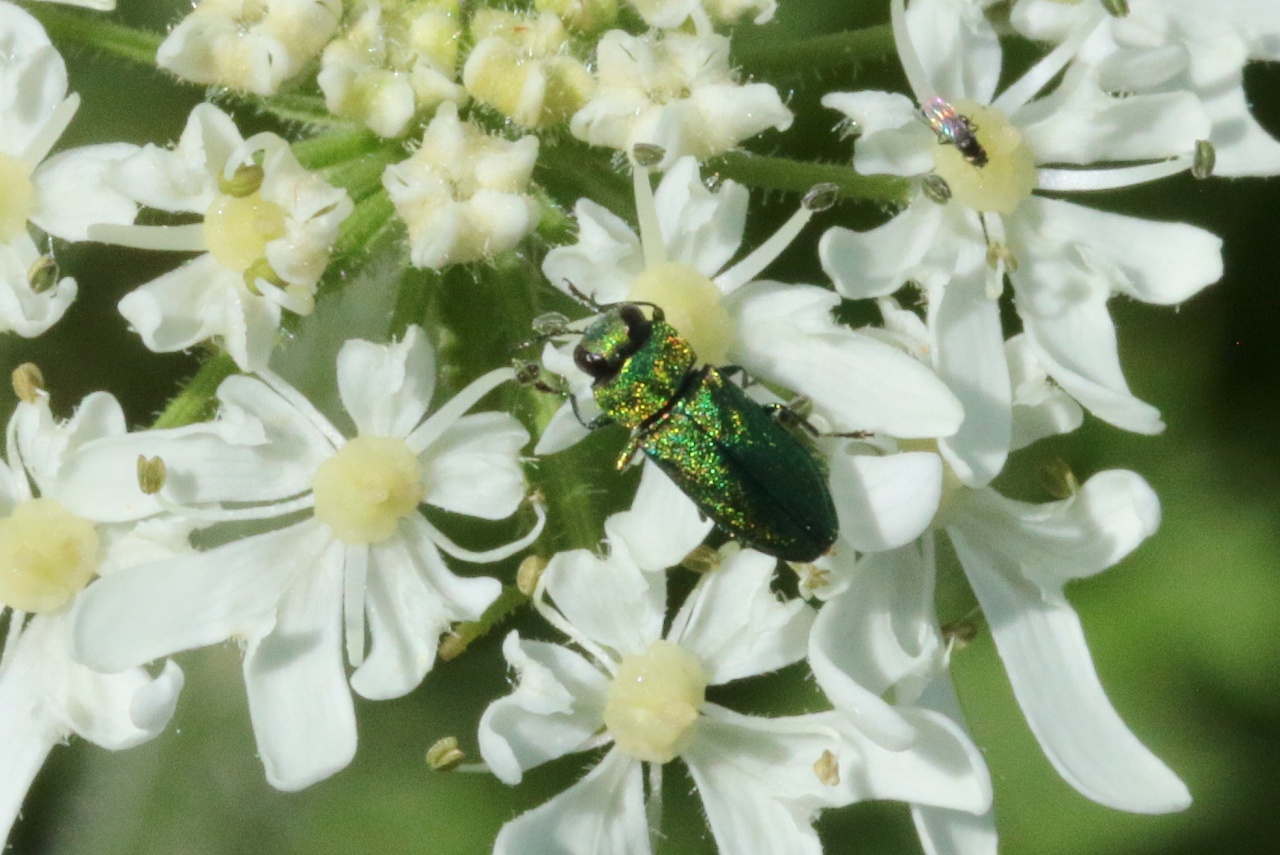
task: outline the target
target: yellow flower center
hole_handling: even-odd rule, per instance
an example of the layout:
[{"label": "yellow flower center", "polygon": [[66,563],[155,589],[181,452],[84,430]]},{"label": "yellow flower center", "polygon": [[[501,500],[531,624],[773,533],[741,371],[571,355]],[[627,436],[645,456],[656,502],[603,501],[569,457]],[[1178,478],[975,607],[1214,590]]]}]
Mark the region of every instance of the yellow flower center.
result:
[{"label": "yellow flower center", "polygon": [[734,326],[728,313],[721,305],[722,295],[711,279],[689,266],[676,262],[667,262],[646,270],[633,281],[628,299],[632,301],[649,302],[661,307],[667,321],[684,337],[702,362],[717,365],[724,364],[734,340]]},{"label": "yellow flower center", "polygon": [[25,232],[35,198],[34,188],[27,168],[22,162],[0,151],[0,242],[7,242]]},{"label": "yellow flower center", "polygon": [[624,657],[617,673],[610,685],[603,717],[605,726],[620,750],[636,759],[664,764],[675,758],[691,741],[705,696],[706,676],[696,655],[671,642],[660,640],[655,642],[643,653]]},{"label": "yellow flower center", "polygon": [[25,612],[38,613],[53,611],[71,600],[91,579],[99,564],[99,540],[93,524],[72,514],[54,499],[36,498],[19,504],[10,516],[0,521],[0,603]]},{"label": "yellow flower center", "polygon": [[1036,184],[1036,171],[1033,153],[1023,141],[1020,133],[1000,111],[967,99],[951,102],[956,111],[968,120],[971,129],[988,156],[988,162],[980,167],[969,162],[956,145],[940,144],[934,148],[935,172],[947,181],[955,201],[981,212],[1011,213],[1022,200],[1030,195]]},{"label": "yellow flower center", "polygon": [[312,483],[316,517],[329,526],[337,539],[349,544],[375,544],[383,542],[395,532],[400,519],[414,512],[425,494],[422,478],[422,467],[416,455],[401,439],[363,436],[351,440],[318,468]]},{"label": "yellow flower center", "polygon": [[220,264],[236,273],[243,273],[256,262],[265,257],[266,244],[285,234],[285,211],[278,205],[263,198],[256,192],[242,197],[219,194],[210,206],[204,219],[204,235],[206,246]]}]

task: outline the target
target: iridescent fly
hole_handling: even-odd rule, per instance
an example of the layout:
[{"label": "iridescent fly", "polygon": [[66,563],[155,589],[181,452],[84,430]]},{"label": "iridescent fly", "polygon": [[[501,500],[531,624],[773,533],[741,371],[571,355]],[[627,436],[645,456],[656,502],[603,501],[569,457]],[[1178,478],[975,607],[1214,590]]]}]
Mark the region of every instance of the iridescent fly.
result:
[{"label": "iridescent fly", "polygon": [[967,162],[976,167],[984,167],[988,162],[988,155],[974,134],[977,129],[968,118],[958,113],[952,105],[943,98],[935,97],[922,105],[921,110],[923,117],[937,136],[940,143],[955,145]]}]

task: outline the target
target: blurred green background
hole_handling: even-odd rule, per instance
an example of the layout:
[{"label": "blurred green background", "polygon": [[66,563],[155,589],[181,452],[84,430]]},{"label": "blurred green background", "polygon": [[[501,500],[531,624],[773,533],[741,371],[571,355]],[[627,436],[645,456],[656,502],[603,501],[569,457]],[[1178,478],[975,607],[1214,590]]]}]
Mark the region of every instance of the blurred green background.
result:
[{"label": "blurred green background", "polygon": [[[1202,225],[1225,238],[1225,280],[1176,309],[1114,301],[1126,370],[1136,393],[1160,407],[1170,428],[1157,438],[1131,436],[1090,419],[1080,432],[1020,453],[1001,485],[1020,498],[1048,500],[1035,475],[1041,464],[1060,456],[1083,478],[1107,467],[1133,468],[1150,480],[1164,502],[1161,531],[1119,567],[1068,589],[1081,614],[1103,684],[1131,728],[1187,782],[1196,801],[1186,813],[1160,817],[1131,816],[1090,803],[1056,777],[1022,720],[987,634],[955,657],[956,681],[976,738],[991,767],[1004,854],[1188,855],[1274,851],[1280,834],[1280,523],[1280,182],[1178,179],[1154,187],[1094,197],[1103,208]],[[235,645],[179,656],[189,680],[172,728],[152,743],[118,755],[81,743],[55,750],[38,778],[10,842],[17,855],[230,855],[234,853],[486,853],[500,824],[572,783],[586,766],[575,758],[533,772],[512,790],[484,775],[430,773],[422,754],[435,739],[453,733],[473,749],[475,723],[486,702],[508,690],[495,635],[476,644],[461,660],[439,665],[417,692],[396,702],[358,703],[360,751],[352,767],[300,794],[278,793],[265,784],[250,730]],[[62,323],[40,340],[0,339],[4,369],[30,359],[41,364],[63,414],[88,391],[107,388],[122,398],[134,423],[145,424],[196,364],[194,357],[149,355],[125,328],[114,307],[121,294],[172,266],[175,260],[81,245],[62,258],[81,283],[81,296]],[[121,139],[138,143],[172,139],[203,91],[132,66],[67,49],[72,85],[85,101],[65,145]],[[848,151],[830,132],[836,118],[816,103],[830,89],[902,88],[893,60],[776,79],[800,117],[791,132],[764,136],[755,149],[841,159]],[[866,805],[828,815],[818,824],[830,853],[918,853],[904,806]],[[883,4],[787,0],[766,35],[822,33],[884,18]],[[668,773],[665,853],[713,852],[687,778]],[[1246,77],[1256,116],[1280,134],[1280,66],[1253,66]],[[120,20],[158,30],[177,17],[181,4],[121,0]],[[823,281],[812,256],[817,227],[772,272],[788,281]],[[769,197],[748,226],[753,234],[765,233],[794,207],[796,199]],[[884,216],[866,206],[842,205],[822,222],[867,227]],[[748,687],[762,706],[787,705],[770,694],[801,684],[792,676]],[[520,621],[522,631],[546,634],[534,621]]]}]

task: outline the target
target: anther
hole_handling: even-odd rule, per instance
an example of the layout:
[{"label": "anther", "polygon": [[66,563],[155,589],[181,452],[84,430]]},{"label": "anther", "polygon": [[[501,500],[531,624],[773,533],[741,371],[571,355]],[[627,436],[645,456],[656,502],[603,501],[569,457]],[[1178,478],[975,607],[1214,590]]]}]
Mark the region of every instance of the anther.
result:
[{"label": "anther", "polygon": [[147,458],[144,454],[137,457],[137,481],[142,492],[147,495],[156,495],[164,486],[167,479],[167,468],[162,458],[158,457]]},{"label": "anther", "polygon": [[434,771],[451,771],[459,766],[465,757],[464,752],[459,749],[456,737],[449,736],[440,739],[427,750],[425,757],[428,766]]},{"label": "anther", "polygon": [[840,192],[838,186],[832,183],[821,183],[811,188],[802,199],[802,206],[807,210],[813,212],[819,212],[827,210],[833,206],[839,198]]},{"label": "anther", "polygon": [[36,364],[28,362],[20,364],[12,372],[11,379],[13,390],[20,401],[30,404],[36,403],[40,394],[45,388],[45,381],[42,373]]}]

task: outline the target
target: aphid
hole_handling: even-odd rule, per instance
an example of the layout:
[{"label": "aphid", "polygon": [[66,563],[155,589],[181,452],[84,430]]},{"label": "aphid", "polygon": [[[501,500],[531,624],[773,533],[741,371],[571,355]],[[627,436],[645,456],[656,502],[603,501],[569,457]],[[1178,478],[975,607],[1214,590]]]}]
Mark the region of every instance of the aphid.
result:
[{"label": "aphid", "polygon": [[921,111],[924,119],[935,133],[940,143],[955,145],[967,162],[976,167],[984,167],[988,162],[988,156],[985,150],[975,136],[976,128],[968,118],[958,113],[952,105],[943,98],[936,97],[922,104]]},{"label": "aphid", "polygon": [[838,523],[824,468],[805,441],[712,365],[699,365],[691,347],[665,320],[659,307],[630,303],[610,305],[586,329],[573,354],[578,367],[593,378],[593,395],[603,415],[590,426],[616,423],[631,430],[630,438],[618,460],[618,469],[626,467],[637,451],[643,451],[723,530],[747,546],[788,561],[808,562],[824,554],[836,540]]}]

